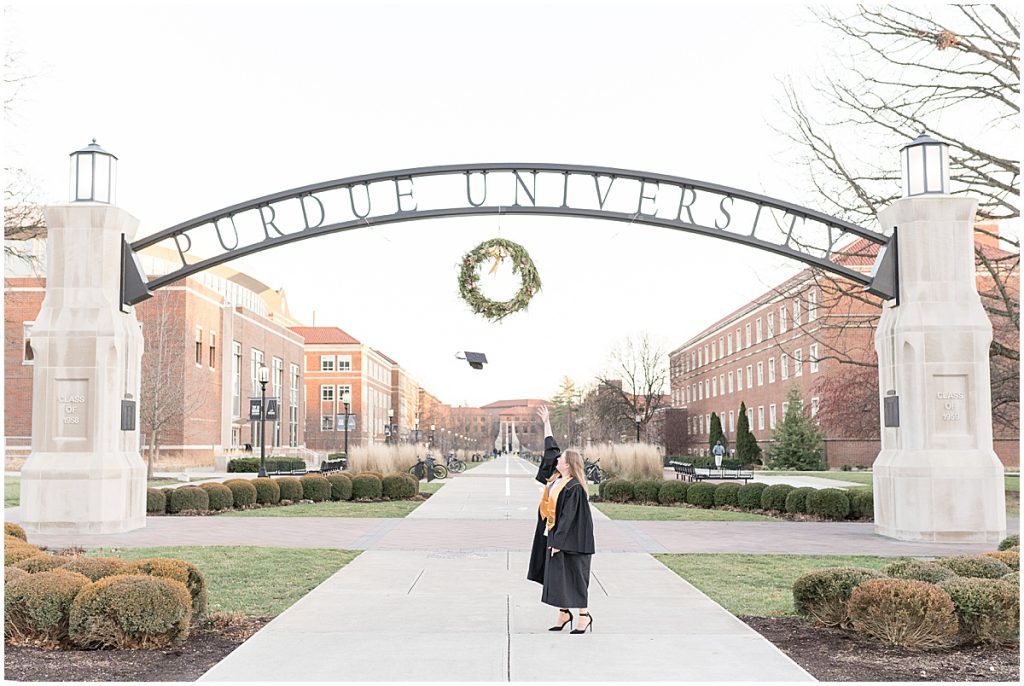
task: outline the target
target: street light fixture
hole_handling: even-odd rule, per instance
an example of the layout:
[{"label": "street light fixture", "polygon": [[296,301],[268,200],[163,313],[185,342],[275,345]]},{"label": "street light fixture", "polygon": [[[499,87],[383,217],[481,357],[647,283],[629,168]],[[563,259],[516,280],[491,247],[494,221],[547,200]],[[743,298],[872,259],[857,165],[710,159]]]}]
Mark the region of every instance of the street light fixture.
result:
[{"label": "street light fixture", "polygon": [[344,422],[344,440],[345,458],[348,459],[349,418],[351,399],[351,394],[349,391],[345,391],[342,395],[341,399],[345,409]]},{"label": "street light fixture", "polygon": [[636,442],[639,443],[640,441],[640,429],[642,418],[642,413],[638,412],[635,414],[636,432]]},{"label": "street light fixture", "polygon": [[389,445],[394,433],[394,408],[389,408],[387,412],[388,418],[388,424],[386,432],[386,441]]},{"label": "street light fixture", "polygon": [[71,170],[71,186],[69,195],[72,202],[91,202],[111,204],[115,203],[117,161],[117,157],[100,147],[94,138],[91,144],[70,154]]},{"label": "street light fixture", "polygon": [[904,186],[904,197],[932,194],[949,194],[949,144],[933,138],[922,132],[916,139],[901,148]]},{"label": "street light fixture", "polygon": [[266,386],[269,381],[269,370],[265,365],[261,365],[258,370],[258,379],[261,389],[260,422],[260,465],[258,475],[260,477],[267,477],[267,472],[265,466],[265,431],[266,409]]}]

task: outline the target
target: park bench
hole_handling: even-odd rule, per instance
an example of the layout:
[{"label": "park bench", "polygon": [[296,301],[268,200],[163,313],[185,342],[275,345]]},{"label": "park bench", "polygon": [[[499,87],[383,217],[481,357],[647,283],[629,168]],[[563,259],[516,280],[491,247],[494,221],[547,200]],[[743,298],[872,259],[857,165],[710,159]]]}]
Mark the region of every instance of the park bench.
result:
[{"label": "park bench", "polygon": [[344,457],[336,460],[321,461],[320,472],[321,474],[325,474],[337,471],[341,471],[347,469],[347,461]]},{"label": "park bench", "polygon": [[670,461],[668,464],[673,467],[677,479],[683,478],[688,481],[698,480],[694,468],[692,464]]},{"label": "park bench", "polygon": [[729,469],[691,468],[695,470],[694,479],[697,480],[711,479],[720,480],[742,480],[745,484],[754,478],[753,470]]}]

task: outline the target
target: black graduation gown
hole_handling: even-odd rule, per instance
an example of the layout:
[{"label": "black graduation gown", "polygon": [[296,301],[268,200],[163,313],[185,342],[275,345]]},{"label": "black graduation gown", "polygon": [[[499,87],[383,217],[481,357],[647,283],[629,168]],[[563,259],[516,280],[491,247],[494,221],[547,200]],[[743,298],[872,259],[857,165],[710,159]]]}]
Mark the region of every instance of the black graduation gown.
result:
[{"label": "black graduation gown", "polygon": [[[544,535],[545,525],[545,520],[540,516],[538,507],[538,520],[535,530],[527,576],[528,580],[543,584],[547,540]],[[556,462],[561,453],[560,449],[552,436],[546,436],[545,441],[545,450],[535,479],[542,484],[546,484],[548,480],[554,473]]]},{"label": "black graduation gown", "polygon": [[546,554],[543,585],[542,602],[560,608],[577,608],[588,607],[588,594],[591,558],[595,551],[594,546],[593,523],[589,503],[585,491],[586,485],[571,479],[558,496],[555,526],[547,537],[548,547],[560,550],[556,555]]}]

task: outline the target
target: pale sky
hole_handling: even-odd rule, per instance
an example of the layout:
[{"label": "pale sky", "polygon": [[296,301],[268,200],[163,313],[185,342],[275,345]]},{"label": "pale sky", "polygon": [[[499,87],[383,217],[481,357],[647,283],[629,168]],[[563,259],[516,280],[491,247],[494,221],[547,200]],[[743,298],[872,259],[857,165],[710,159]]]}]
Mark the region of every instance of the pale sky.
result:
[{"label": "pale sky", "polygon": [[[814,198],[786,164],[786,141],[769,126],[784,121],[776,105],[782,77],[807,78],[828,65],[825,34],[803,6],[794,4],[598,3],[337,3],[15,3],[3,22],[24,71],[31,74],[5,132],[4,154],[33,176],[43,203],[67,200],[68,154],[93,139],[120,158],[118,204],[142,221],[137,239],[201,214],[277,191],[352,175],[420,166],[480,162],[543,162],[608,166],[694,178],[811,205]],[[503,398],[552,396],[564,374],[583,384],[603,369],[611,348],[626,336],[647,331],[669,351],[728,312],[793,274],[802,265],[722,241],[658,228],[588,220],[505,216],[426,220],[356,231],[300,242],[237,261],[231,265],[287,292],[292,311],[308,325],[336,325],[398,361],[423,386],[449,404],[479,405]],[[465,252],[493,236],[520,242],[533,257],[544,285],[527,310],[495,325],[472,313],[457,293],[457,266]],[[485,352],[491,362],[480,372],[453,358],[459,349]],[[484,282],[485,294],[503,297],[511,284]]]}]

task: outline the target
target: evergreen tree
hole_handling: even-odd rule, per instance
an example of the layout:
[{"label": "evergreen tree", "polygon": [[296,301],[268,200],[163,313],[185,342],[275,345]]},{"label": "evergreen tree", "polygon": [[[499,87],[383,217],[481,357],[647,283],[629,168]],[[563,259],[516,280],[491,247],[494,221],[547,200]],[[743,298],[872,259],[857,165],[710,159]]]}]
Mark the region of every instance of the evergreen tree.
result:
[{"label": "evergreen tree", "polygon": [[739,418],[737,427],[736,446],[736,459],[744,465],[759,464],[761,456],[761,451],[754,436],[749,427],[747,411],[744,401],[740,403]]},{"label": "evergreen tree", "polygon": [[717,442],[721,441],[724,447],[728,448],[728,443],[723,431],[720,417],[715,413],[713,412],[710,417],[709,440],[709,449],[713,449]]},{"label": "evergreen tree", "polygon": [[823,435],[817,424],[803,412],[803,402],[799,389],[793,386],[787,394],[787,408],[782,422],[772,434],[772,443],[767,452],[767,465],[773,469],[814,470],[827,469],[823,459]]}]

